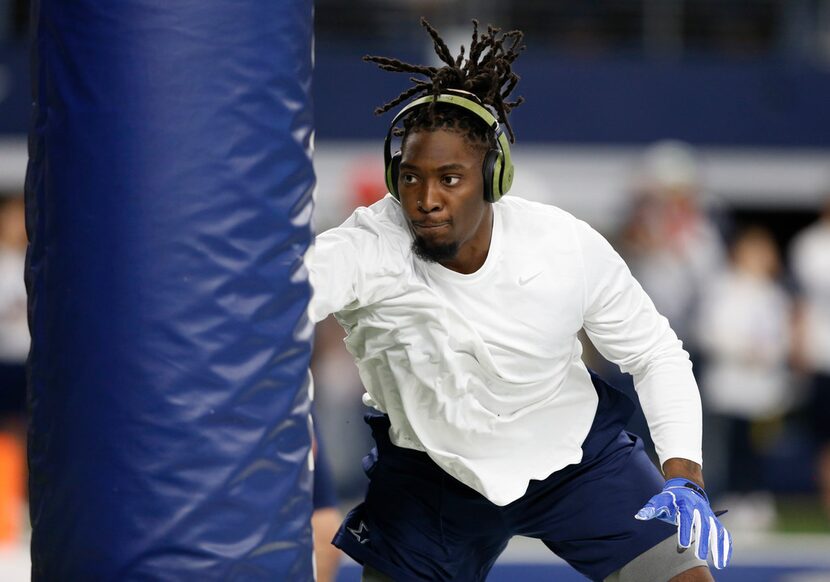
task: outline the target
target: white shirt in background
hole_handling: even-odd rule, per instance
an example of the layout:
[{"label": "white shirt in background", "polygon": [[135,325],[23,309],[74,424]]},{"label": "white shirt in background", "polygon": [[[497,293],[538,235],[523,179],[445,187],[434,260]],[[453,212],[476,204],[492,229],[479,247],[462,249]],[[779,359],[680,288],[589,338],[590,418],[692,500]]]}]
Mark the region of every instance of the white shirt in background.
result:
[{"label": "white shirt in background", "polygon": [[830,220],[823,220],[802,231],[794,240],[791,253],[791,263],[794,274],[801,288],[805,304],[806,354],[809,363],[814,370],[830,375]]},{"label": "white shirt in background", "polygon": [[0,362],[7,364],[23,364],[27,360],[30,343],[30,338],[27,319],[27,295],[24,281],[25,253],[0,247]]},{"label": "white shirt in background", "polygon": [[707,287],[712,276],[722,270],[725,264],[725,251],[718,231],[706,218],[701,216],[679,236],[666,240],[662,248],[655,248],[647,252],[638,252],[627,258],[631,269],[663,315],[667,317],[673,329],[684,342],[691,343],[694,338],[695,326],[701,292]]},{"label": "white shirt in background", "polygon": [[749,419],[762,419],[777,416],[787,411],[795,401],[788,369],[788,358],[791,342],[790,324],[792,312],[791,301],[782,287],[773,281],[729,271],[715,278],[704,293],[701,304],[698,334],[699,344],[708,356],[702,383],[706,406],[714,412]]}]

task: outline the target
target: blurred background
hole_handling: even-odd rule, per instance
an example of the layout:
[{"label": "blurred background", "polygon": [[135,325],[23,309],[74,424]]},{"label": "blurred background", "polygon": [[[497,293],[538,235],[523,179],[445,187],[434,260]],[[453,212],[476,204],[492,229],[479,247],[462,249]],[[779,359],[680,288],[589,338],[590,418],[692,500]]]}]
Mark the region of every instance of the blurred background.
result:
[{"label": "blurred background", "polygon": [[[761,567],[746,580],[829,580],[830,550],[830,0],[317,0],[314,92],[316,121],[317,231],[339,224],[357,206],[371,203],[383,195],[382,141],[391,116],[375,117],[371,111],[409,86],[408,76],[385,73],[360,60],[365,53],[392,56],[414,63],[436,63],[432,46],[418,22],[425,15],[455,52],[470,41],[471,19],[525,32],[526,49],[513,68],[522,78],[515,92],[527,101],[512,114],[516,176],[512,194],[555,204],[590,222],[613,242],[691,352],[705,405],[705,477],[715,505],[731,509],[724,519],[738,538],[737,566]],[[30,95],[28,72],[28,1],[0,0],[0,429],[0,580],[26,579],[25,542],[23,363],[28,343],[22,275],[21,196],[25,174]],[[362,416],[360,379],[342,343],[343,333],[332,319],[318,327],[314,363],[317,425],[342,506],[347,509],[362,496],[366,482],[359,461],[371,444]],[[588,350],[592,367],[633,394],[629,378]],[[641,416],[632,421],[634,431],[647,432]]]}]

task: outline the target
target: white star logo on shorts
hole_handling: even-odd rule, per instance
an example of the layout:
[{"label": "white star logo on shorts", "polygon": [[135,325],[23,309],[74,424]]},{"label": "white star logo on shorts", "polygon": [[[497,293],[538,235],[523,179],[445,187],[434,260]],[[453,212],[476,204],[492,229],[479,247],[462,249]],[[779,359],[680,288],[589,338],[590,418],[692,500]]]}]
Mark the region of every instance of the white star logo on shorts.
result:
[{"label": "white star logo on shorts", "polygon": [[368,528],[364,522],[361,521],[356,529],[351,528],[347,526],[346,528],[356,539],[360,544],[366,544],[369,540],[368,534],[369,532]]}]

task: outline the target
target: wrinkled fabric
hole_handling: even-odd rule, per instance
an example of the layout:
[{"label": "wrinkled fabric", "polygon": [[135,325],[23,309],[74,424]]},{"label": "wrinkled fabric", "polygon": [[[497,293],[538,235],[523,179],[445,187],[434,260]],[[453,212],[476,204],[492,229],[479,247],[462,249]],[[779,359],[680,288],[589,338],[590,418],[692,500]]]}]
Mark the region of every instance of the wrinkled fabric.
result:
[{"label": "wrinkled fabric", "polygon": [[309,261],[315,293],[310,312],[315,320],[333,311],[348,333],[346,344],[356,361],[367,392],[363,402],[390,416],[392,441],[399,446],[425,451],[440,467],[499,506],[521,497],[531,479],[540,480],[582,458],[581,446],[593,421],[597,401],[576,335],[582,327],[604,355],[632,374],[661,460],[677,456],[700,462],[701,421],[700,400],[687,352],[612,247],[592,228],[560,209],[509,196],[494,204],[494,224],[490,250],[482,268],[467,276],[418,259],[410,250],[411,237],[398,203],[390,196],[368,208],[359,209],[342,226],[319,235]]}]

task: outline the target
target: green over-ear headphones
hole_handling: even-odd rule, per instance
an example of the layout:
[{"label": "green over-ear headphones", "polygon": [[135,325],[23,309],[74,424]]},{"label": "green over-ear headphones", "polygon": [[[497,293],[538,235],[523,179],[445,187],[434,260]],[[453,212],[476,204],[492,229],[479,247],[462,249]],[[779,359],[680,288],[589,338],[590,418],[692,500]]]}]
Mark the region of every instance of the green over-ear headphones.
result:
[{"label": "green over-ear headphones", "polygon": [[495,202],[508,192],[513,182],[514,170],[511,158],[508,138],[495,116],[483,106],[475,95],[465,91],[449,89],[436,97],[432,95],[421,97],[406,105],[395,117],[390,125],[384,144],[385,177],[388,190],[395,198],[399,199],[397,185],[402,154],[399,150],[393,155],[391,151],[392,134],[397,123],[416,109],[434,103],[446,103],[464,108],[479,117],[494,131],[496,139],[496,148],[490,150],[486,153],[483,164],[484,196],[487,201]]}]

